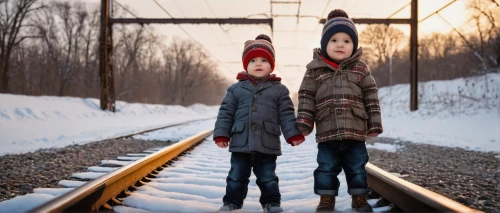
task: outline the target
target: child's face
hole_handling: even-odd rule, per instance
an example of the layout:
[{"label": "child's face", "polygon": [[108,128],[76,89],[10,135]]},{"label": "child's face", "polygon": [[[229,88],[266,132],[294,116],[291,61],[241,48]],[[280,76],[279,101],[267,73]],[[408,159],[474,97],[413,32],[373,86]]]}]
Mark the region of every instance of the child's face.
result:
[{"label": "child's face", "polygon": [[269,62],[266,58],[261,57],[258,57],[251,59],[247,67],[248,74],[253,77],[259,79],[267,77],[272,71],[271,66]]},{"label": "child's face", "polygon": [[338,32],[333,35],[329,40],[327,44],[326,51],[329,57],[334,60],[339,62],[344,60],[348,58],[352,55],[353,51],[353,42],[350,36],[346,33],[342,32]]}]

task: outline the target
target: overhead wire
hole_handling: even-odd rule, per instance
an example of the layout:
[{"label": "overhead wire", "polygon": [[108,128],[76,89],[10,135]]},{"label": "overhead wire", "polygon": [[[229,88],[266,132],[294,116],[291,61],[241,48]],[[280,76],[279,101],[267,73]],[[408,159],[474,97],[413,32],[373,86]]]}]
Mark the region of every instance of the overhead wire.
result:
[{"label": "overhead wire", "polygon": [[[226,68],[228,72],[232,74],[232,70],[224,63],[220,59],[216,57],[205,47],[199,42],[194,39],[194,38],[186,29],[179,25],[177,25],[180,29],[194,41],[202,46],[202,48],[206,50],[209,54]],[[237,52],[239,52],[233,39],[229,35],[227,30],[223,26],[219,25],[219,27],[230,42],[232,47]],[[322,19],[325,15],[325,14],[329,8],[329,6],[332,2],[331,0],[327,0],[325,4],[322,11],[320,16],[315,18]],[[205,0],[206,4],[207,4],[208,8],[214,17],[218,17],[217,16],[212,6],[208,0]],[[272,0],[270,0],[270,17],[273,18],[278,17],[273,10],[273,4]],[[167,11],[157,0],[153,0],[166,14],[173,18],[172,14]],[[410,4],[409,2],[401,8],[388,16],[388,19],[400,12]],[[322,24],[319,21],[316,28],[312,33],[314,37],[319,28]],[[297,23],[295,23],[295,28],[294,32],[298,30],[299,14],[297,14]],[[299,6],[297,13],[301,12],[300,4],[301,0],[298,0]],[[354,4],[355,6],[360,4],[361,0],[357,0]],[[278,72],[283,73],[279,66],[276,66]],[[219,36],[213,32],[218,40],[221,41]],[[298,41],[294,40],[294,45],[296,46]],[[267,16],[266,12],[259,15]],[[127,12],[131,13],[133,16],[137,18],[134,14],[127,10]],[[347,1],[343,1],[344,6]],[[116,3],[120,6],[124,7],[123,6],[118,3]],[[272,33],[272,37],[274,37],[274,33]],[[445,17],[439,17],[443,19]]]},{"label": "overhead wire", "polygon": [[[226,68],[229,73],[232,74],[231,70],[226,64],[222,63],[222,61],[212,53],[205,47],[199,42],[188,32],[180,25],[175,25],[177,26],[189,37],[201,47],[212,57],[215,59]],[[153,0],[164,12],[172,18],[174,18],[173,15],[170,14],[157,0]]]},{"label": "overhead wire", "polygon": [[138,16],[137,16],[127,8],[119,3],[118,1],[114,0],[113,1],[113,2],[122,8],[127,12],[136,18],[138,18]]},{"label": "overhead wire", "polygon": [[[319,15],[319,19],[322,19],[324,16],[324,15],[328,8],[328,4],[329,6],[331,2],[331,0],[329,0],[325,3],[327,4],[325,5],[323,10],[320,16]],[[322,25],[321,24],[318,19],[317,27],[316,25],[316,30],[313,32],[317,32],[318,30],[317,28]]]},{"label": "overhead wire", "polygon": [[[280,63],[278,62],[276,62],[275,65],[275,70],[276,70],[281,74],[283,78],[281,79],[284,79],[287,83],[287,84],[292,86],[292,85],[288,79],[289,78],[285,78],[286,74],[285,76],[284,74],[280,67]],[[274,18],[276,15],[273,14],[273,0],[270,0],[270,14],[271,18]],[[273,40],[275,40],[274,37],[274,30],[272,30],[272,36]],[[275,58],[276,56],[276,51],[275,53]]]},{"label": "overhead wire", "polygon": [[[219,25],[219,27],[230,42],[234,50],[238,53],[239,53],[239,51],[236,47],[234,42],[230,37],[225,29],[219,24],[218,27]],[[217,17],[217,16],[214,11],[209,2],[207,1],[209,0],[205,0],[206,3],[212,14],[216,19]]]}]

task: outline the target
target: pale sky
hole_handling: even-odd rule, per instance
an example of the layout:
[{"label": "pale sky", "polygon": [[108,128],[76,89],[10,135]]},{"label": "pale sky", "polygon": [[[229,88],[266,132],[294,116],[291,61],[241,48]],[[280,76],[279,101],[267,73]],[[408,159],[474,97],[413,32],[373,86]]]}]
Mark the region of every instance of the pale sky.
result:
[{"label": "pale sky", "polygon": [[[271,35],[276,52],[276,66],[274,73],[283,78],[283,82],[292,92],[297,91],[305,71],[305,66],[312,58],[312,49],[319,46],[322,27],[317,17],[325,18],[330,11],[338,8],[343,9],[349,14],[350,18],[386,18],[408,4],[410,0],[302,0],[300,6],[300,14],[306,16],[316,16],[300,18],[297,25],[297,18],[291,17],[274,17],[274,33],[268,25],[154,25],[157,31],[169,38],[175,36],[194,40],[203,45],[214,58],[219,65],[219,71],[233,81],[238,72],[243,70],[241,63],[241,53],[245,40],[254,39],[260,33]],[[218,18],[237,17],[266,18],[265,14],[270,15],[271,7],[274,15],[293,15],[297,14],[299,4],[270,4],[271,0],[162,0],[156,0],[175,18]],[[127,5],[136,16],[143,18],[172,18],[152,0],[115,0],[122,5]],[[466,21],[465,0],[458,0],[439,13],[454,26],[458,28],[462,27]],[[453,30],[445,21],[435,15],[419,24],[419,34],[423,35],[435,32],[449,32]],[[419,0],[419,19],[422,19],[447,4],[453,0]],[[391,18],[410,18],[410,6],[406,6],[403,10],[396,14]],[[405,33],[409,33],[409,26],[399,25],[398,28],[402,29]],[[359,32],[368,25],[357,25]],[[91,0],[99,4],[101,0]],[[132,18],[131,14],[127,14],[126,18]],[[290,3],[296,0],[284,0]],[[275,3],[283,0],[272,0]],[[190,34],[188,36],[181,27]],[[119,7],[116,3],[113,7]]]}]

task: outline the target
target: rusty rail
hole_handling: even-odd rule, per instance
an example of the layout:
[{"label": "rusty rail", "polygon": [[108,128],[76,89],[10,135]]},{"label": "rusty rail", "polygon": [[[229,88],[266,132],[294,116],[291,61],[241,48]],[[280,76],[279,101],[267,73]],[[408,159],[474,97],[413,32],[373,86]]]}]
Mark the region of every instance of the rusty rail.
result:
[{"label": "rusty rail", "polygon": [[215,118],[204,118],[206,119],[192,120],[179,123],[171,124],[167,125],[163,125],[155,128],[150,129],[142,130],[132,133],[120,136],[108,138],[102,140],[120,139],[132,137],[132,136],[146,133],[172,127],[184,125],[190,123],[197,121],[203,121],[213,119]]},{"label": "rusty rail", "polygon": [[107,205],[107,202],[113,199],[118,195],[137,183],[145,180],[149,176],[153,176],[161,170],[165,164],[185,151],[201,142],[205,138],[212,134],[214,130],[206,130],[185,140],[164,148],[152,154],[114,171],[94,180],[88,182],[83,185],[52,200],[29,211],[32,212],[52,212],[75,211],[82,212],[98,211],[101,206]]},{"label": "rusty rail", "polygon": [[[29,212],[52,212],[75,211],[98,211],[103,207],[110,208],[108,201],[121,202],[114,198],[122,192],[128,192],[128,188],[144,181],[148,181],[148,177],[154,176],[165,167],[167,162],[173,159],[190,148],[198,144],[205,138],[212,134],[214,130],[206,130],[185,140],[164,148],[152,154],[121,168],[89,182],[40,206],[33,209]],[[407,212],[482,212],[467,207],[446,197],[404,180],[393,175],[371,164],[369,162],[366,166],[369,187],[398,207]]]},{"label": "rusty rail", "polygon": [[369,162],[366,166],[368,183],[369,187],[386,199],[406,212],[481,212],[481,211],[467,207],[446,197],[409,182],[393,175],[371,164]]}]

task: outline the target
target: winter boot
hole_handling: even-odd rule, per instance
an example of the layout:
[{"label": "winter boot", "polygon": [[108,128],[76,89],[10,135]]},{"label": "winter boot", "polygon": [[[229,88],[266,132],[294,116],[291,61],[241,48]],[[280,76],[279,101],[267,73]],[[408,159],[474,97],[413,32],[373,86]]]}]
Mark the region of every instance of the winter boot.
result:
[{"label": "winter boot", "polygon": [[275,203],[271,203],[269,204],[265,204],[263,207],[264,212],[267,213],[276,213],[283,212],[283,210],[280,206],[280,204]]},{"label": "winter boot", "polygon": [[237,209],[241,209],[242,208],[232,203],[224,203],[222,207],[219,210],[219,212],[230,211]]},{"label": "winter boot", "polygon": [[316,209],[316,212],[331,212],[334,210],[335,204],[335,196],[329,195],[321,195],[319,204],[318,205]]},{"label": "winter boot", "polygon": [[351,206],[355,211],[360,212],[373,212],[373,210],[372,208],[367,201],[367,199],[366,195],[356,195],[352,196],[352,201]]}]

